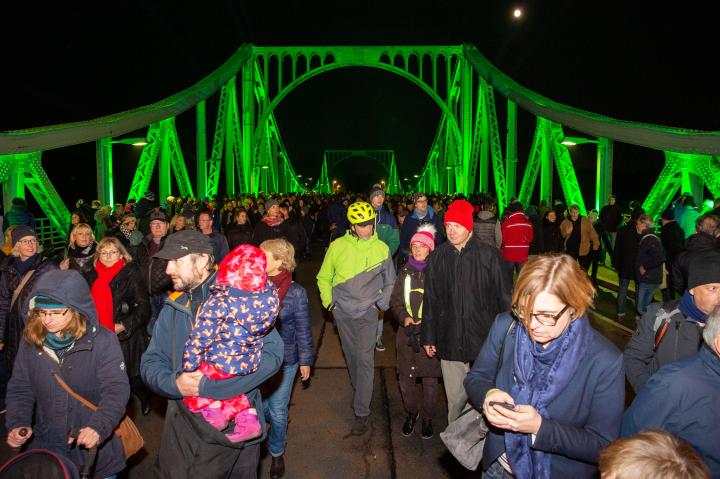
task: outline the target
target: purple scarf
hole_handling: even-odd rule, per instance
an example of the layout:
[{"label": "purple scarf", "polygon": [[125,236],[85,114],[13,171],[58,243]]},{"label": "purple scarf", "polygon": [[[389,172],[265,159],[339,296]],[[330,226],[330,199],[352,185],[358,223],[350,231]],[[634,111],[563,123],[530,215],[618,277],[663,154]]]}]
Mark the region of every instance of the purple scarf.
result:
[{"label": "purple scarf", "polygon": [[[518,328],[515,340],[514,363],[515,382],[510,392],[516,404],[528,404],[533,406],[541,416],[548,417],[547,406],[561,394],[573,377],[587,349],[591,334],[588,317],[584,316],[571,323],[564,333],[553,341],[546,349],[532,340],[524,327]],[[505,431],[505,444],[508,457],[514,476],[520,479],[528,478],[545,479],[550,477],[550,456],[544,452],[530,448],[531,434]]]},{"label": "purple scarf", "polygon": [[408,264],[415,268],[418,271],[423,271],[427,265],[427,261],[421,261],[415,260],[411,255],[408,259]]}]

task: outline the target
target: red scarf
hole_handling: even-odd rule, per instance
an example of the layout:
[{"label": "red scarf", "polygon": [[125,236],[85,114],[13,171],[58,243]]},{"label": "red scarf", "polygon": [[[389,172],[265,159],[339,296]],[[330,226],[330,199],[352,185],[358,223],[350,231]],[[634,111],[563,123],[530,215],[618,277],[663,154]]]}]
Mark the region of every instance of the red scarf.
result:
[{"label": "red scarf", "polygon": [[277,226],[283,222],[284,220],[282,216],[274,216],[276,217],[265,216],[262,220],[264,223],[271,227],[273,227]]},{"label": "red scarf", "polygon": [[99,261],[94,266],[98,276],[91,288],[91,292],[97,311],[100,324],[115,333],[113,313],[113,301],[110,287],[110,283],[113,279],[126,264],[123,258],[110,267],[107,267]]},{"label": "red scarf", "polygon": [[279,291],[280,308],[282,308],[284,298],[292,282],[292,273],[286,270],[282,270],[279,274],[275,276],[270,276],[270,278]]}]

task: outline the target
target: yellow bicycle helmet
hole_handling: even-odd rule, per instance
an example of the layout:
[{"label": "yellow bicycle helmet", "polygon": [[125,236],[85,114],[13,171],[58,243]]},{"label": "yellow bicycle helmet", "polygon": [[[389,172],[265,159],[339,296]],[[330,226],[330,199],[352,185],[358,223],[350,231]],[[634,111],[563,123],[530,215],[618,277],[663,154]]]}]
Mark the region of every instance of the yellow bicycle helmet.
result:
[{"label": "yellow bicycle helmet", "polygon": [[352,225],[355,225],[367,222],[375,219],[376,214],[372,206],[368,203],[363,201],[352,203],[348,208],[347,218]]}]

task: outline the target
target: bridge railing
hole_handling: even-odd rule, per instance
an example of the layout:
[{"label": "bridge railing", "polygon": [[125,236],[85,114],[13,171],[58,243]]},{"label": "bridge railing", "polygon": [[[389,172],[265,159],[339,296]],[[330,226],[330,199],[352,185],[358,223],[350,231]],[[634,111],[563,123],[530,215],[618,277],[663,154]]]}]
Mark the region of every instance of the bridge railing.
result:
[{"label": "bridge railing", "polygon": [[49,218],[35,218],[35,229],[38,236],[39,243],[45,245],[51,244],[53,248],[56,252],[61,250],[67,245],[66,241],[58,230],[54,227]]}]

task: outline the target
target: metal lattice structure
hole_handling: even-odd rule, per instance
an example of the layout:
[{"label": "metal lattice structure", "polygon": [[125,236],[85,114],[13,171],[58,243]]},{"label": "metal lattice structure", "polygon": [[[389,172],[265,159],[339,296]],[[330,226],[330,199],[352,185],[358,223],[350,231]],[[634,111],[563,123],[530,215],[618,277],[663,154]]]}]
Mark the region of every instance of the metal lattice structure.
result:
[{"label": "metal lattice structure", "polygon": [[398,174],[394,150],[387,149],[383,150],[336,149],[332,150],[325,150],[323,154],[323,165],[326,175],[331,174],[334,169],[344,162],[353,159],[368,159],[373,161],[382,167],[384,174],[388,180],[378,180],[378,183],[385,181],[386,191],[391,194],[400,194],[404,190]]},{"label": "metal lattice structure", "polygon": [[[587,135],[583,142],[597,144],[598,157],[595,207],[612,191],[613,142],[623,142],[665,152],[665,167],[644,205],[647,211],[657,214],[675,195],[681,183],[706,184],[714,196],[720,196],[720,132],[707,132],[617,120],[557,103],[517,84],[488,61],[474,46],[243,46],[219,68],[190,88],[153,104],[92,120],[0,133],[0,161],[6,201],[15,193],[20,196],[26,185],[40,201],[55,227],[64,235],[69,216],[40,166],[41,151],[88,142],[97,142],[98,197],[107,203],[113,201],[112,144],[124,135],[148,127],[146,143],[128,197],[138,199],[149,187],[156,166],[159,170],[159,192],[161,198],[170,193],[172,171],[181,196],[194,194],[174,118],[195,107],[197,195],[208,196],[219,193],[298,192],[306,190],[297,177],[274,116],[277,107],[296,87],[328,71],[349,67],[369,67],[391,72],[415,84],[435,101],[442,113],[433,142],[416,184],[404,190],[466,194],[495,191],[501,209],[517,191],[517,107],[537,118],[537,126],[517,198],[526,205],[533,201],[537,176],[540,180],[539,200],[552,200],[553,163],[557,169],[565,200],[585,208],[563,132],[563,126]],[[206,101],[215,94],[219,97],[211,151],[206,151]],[[332,167],[325,157],[313,192],[332,192],[328,174]],[[393,157],[386,170],[388,192],[403,192]],[[496,110],[496,94],[507,100],[507,127],[501,131]],[[18,162],[28,162],[28,167],[18,168]],[[506,134],[504,153],[501,134]]]}]

